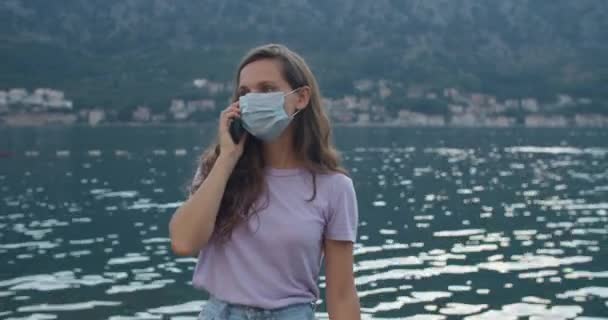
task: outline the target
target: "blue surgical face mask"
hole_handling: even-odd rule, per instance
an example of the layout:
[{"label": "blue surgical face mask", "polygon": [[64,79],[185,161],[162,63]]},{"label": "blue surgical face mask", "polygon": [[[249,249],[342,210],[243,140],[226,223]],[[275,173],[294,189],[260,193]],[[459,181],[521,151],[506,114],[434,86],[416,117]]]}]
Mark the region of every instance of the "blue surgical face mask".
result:
[{"label": "blue surgical face mask", "polygon": [[266,142],[269,142],[277,139],[289,124],[295,115],[302,110],[297,110],[293,115],[289,116],[285,110],[285,97],[299,90],[299,88],[287,93],[280,92],[260,93],[249,93],[239,98],[239,102],[241,113],[241,118],[244,128],[250,133],[256,137]]}]

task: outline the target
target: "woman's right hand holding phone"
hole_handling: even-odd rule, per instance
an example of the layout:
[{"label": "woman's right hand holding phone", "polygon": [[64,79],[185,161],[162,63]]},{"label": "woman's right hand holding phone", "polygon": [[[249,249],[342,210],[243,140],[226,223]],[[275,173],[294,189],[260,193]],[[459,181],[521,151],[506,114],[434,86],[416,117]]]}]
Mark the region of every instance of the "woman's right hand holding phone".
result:
[{"label": "woman's right hand holding phone", "polygon": [[230,133],[230,124],[236,119],[240,119],[240,114],[239,101],[233,103],[229,106],[221,113],[219,123],[219,130],[218,134],[219,138],[220,153],[219,157],[227,161],[231,161],[234,165],[242,155],[243,153],[245,142],[247,138],[247,134],[243,134],[239,142],[235,144]]},{"label": "woman's right hand holding phone", "polygon": [[243,135],[239,142],[235,144],[229,132],[230,123],[236,119],[240,118],[240,112],[238,102],[234,102],[220,114],[218,133],[220,153],[213,166],[198,189],[179,207],[173,216],[169,225],[172,250],[180,256],[196,256],[212,237],[217,216],[227,183],[239,159],[242,155],[247,134]]}]

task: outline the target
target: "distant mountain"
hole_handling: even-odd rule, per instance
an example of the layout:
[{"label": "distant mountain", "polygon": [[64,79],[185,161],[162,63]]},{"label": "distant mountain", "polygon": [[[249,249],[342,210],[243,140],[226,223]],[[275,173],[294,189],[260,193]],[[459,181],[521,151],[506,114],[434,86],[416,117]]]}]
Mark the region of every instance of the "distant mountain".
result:
[{"label": "distant mountain", "polygon": [[192,79],[203,77],[215,81],[230,82],[239,59],[249,47],[268,42],[283,42],[306,56],[319,77],[325,94],[333,97],[353,92],[353,81],[363,79],[385,79],[405,87],[414,85],[429,88],[453,87],[495,94],[500,97],[531,96],[546,100],[558,93],[608,100],[608,0],[514,0],[492,1],[464,0],[351,0],[331,1],[313,0],[253,1],[231,0],[214,1],[206,0],[115,0],[91,1],[1,0],[0,5],[0,88],[23,87],[49,87],[65,90],[79,107],[98,106],[118,109],[131,108],[140,103],[166,107],[171,97],[199,95],[192,85]]}]

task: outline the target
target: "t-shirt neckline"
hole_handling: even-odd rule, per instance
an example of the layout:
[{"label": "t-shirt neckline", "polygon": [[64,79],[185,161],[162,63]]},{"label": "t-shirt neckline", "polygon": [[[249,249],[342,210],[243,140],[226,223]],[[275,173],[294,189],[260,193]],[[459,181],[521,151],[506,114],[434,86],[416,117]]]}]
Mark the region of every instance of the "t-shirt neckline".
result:
[{"label": "t-shirt neckline", "polygon": [[295,168],[281,168],[267,167],[266,170],[267,175],[280,177],[295,176],[302,174],[304,171],[304,169],[299,167]]}]

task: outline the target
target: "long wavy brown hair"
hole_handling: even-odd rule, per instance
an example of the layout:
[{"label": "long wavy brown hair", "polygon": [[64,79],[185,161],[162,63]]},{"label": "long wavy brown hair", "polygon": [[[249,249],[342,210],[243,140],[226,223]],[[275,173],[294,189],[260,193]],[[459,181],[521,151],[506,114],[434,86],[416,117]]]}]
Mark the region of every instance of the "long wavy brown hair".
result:
[{"label": "long wavy brown hair", "polygon": [[[294,119],[290,125],[294,131],[293,140],[293,145],[297,158],[302,162],[304,167],[312,176],[312,196],[307,200],[312,201],[316,196],[316,175],[334,172],[347,173],[340,165],[340,158],[331,141],[331,128],[329,119],[324,109],[318,84],[313,74],[303,58],[283,45],[269,44],[255,48],[248,52],[242,60],[236,72],[234,92],[230,101],[237,102],[241,70],[247,65],[253,62],[264,59],[272,59],[280,62],[283,76],[292,89],[308,86],[311,91],[309,103]],[[243,153],[229,179],[221,202],[214,229],[213,236],[222,240],[228,240],[235,227],[267,205],[267,196],[265,204],[260,206],[258,201],[264,194],[266,185],[264,172],[266,164],[263,155],[263,142],[251,135],[245,144]],[[201,155],[196,175],[190,187],[190,195],[198,189],[213,166],[219,155],[219,146],[216,141]]]}]

